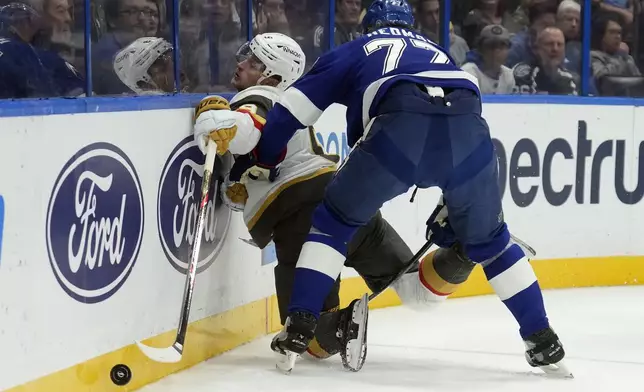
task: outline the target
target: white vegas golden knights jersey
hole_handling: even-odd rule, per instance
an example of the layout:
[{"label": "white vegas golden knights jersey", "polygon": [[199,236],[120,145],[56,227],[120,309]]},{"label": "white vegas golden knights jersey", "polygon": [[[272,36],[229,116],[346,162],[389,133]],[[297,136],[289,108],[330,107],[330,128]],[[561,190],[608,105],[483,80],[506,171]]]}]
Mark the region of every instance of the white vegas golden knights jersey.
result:
[{"label": "white vegas golden knights jersey", "polygon": [[[335,171],[336,163],[340,158],[336,155],[325,155],[323,148],[317,141],[313,127],[297,130],[287,145],[287,152],[284,160],[280,165],[280,174],[274,182],[264,181],[248,181],[246,185],[248,196],[244,211],[244,220],[249,230],[255,225],[271,202],[283,191],[294,184],[311,179],[325,173]],[[282,90],[267,86],[253,86],[235,95],[230,103],[232,111],[244,107],[263,119],[267,118],[268,112],[279,99]]]}]

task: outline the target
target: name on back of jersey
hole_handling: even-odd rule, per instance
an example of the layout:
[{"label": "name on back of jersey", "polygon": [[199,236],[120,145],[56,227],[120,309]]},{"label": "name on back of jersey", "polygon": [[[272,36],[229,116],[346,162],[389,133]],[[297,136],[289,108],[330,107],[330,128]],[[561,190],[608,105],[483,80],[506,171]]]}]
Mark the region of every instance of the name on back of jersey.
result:
[{"label": "name on back of jersey", "polygon": [[400,36],[412,38],[424,41],[429,43],[433,43],[432,41],[425,37],[419,34],[403,29],[392,27],[385,27],[372,32],[366,35],[366,37],[379,36]]}]

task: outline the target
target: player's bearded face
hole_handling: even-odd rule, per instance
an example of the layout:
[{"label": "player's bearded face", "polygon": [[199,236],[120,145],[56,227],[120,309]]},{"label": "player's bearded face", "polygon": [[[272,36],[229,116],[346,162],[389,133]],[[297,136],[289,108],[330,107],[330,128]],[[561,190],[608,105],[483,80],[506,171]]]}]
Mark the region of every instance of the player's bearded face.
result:
[{"label": "player's bearded face", "polygon": [[248,44],[244,44],[238,51],[236,55],[237,65],[236,70],[231,81],[232,85],[239,91],[241,91],[257,84],[262,75],[262,74],[266,67],[253,53]]}]

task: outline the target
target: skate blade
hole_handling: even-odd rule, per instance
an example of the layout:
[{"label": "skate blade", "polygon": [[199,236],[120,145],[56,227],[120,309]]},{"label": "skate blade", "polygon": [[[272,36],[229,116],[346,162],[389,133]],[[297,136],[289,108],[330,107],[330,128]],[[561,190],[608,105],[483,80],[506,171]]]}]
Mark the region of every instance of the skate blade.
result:
[{"label": "skate blade", "polygon": [[342,355],[341,356],[344,368],[357,373],[362,367],[366,359],[367,349],[366,343],[367,339],[368,307],[368,298],[367,294],[364,294],[360,301],[356,304],[352,310],[352,322],[358,326],[358,334],[356,338],[348,341]]},{"label": "skate blade", "polygon": [[276,363],[276,368],[281,372],[286,375],[290,375],[295,365],[295,363],[299,355],[293,352],[287,350],[285,355],[281,355],[282,358]]},{"label": "skate blade", "polygon": [[574,378],[572,373],[563,361],[559,361],[561,362],[544,366],[540,366],[540,368],[546,375],[550,377],[563,378]]}]

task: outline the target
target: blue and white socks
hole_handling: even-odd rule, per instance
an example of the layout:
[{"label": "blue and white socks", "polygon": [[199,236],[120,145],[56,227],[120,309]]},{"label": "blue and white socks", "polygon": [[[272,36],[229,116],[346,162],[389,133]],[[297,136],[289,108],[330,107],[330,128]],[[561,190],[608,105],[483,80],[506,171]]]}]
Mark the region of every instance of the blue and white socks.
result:
[{"label": "blue and white socks", "polygon": [[341,272],[345,262],[348,243],[359,227],[345,225],[332,215],[326,206],[322,203],[315,210],[313,214],[312,225],[299,257],[295,273],[294,285],[288,312],[305,311],[312,314],[318,319],[324,302]]}]

